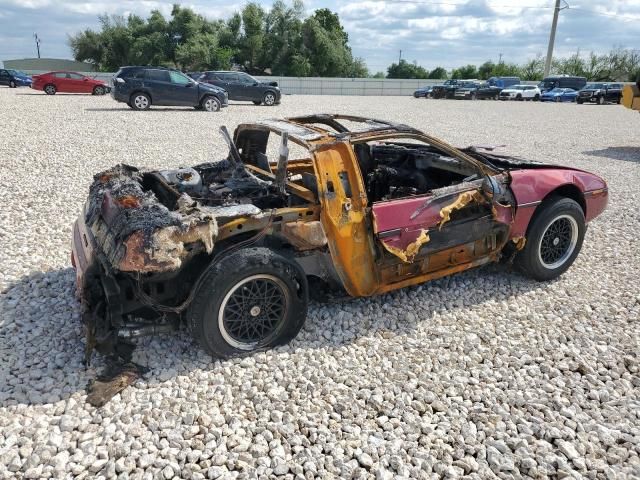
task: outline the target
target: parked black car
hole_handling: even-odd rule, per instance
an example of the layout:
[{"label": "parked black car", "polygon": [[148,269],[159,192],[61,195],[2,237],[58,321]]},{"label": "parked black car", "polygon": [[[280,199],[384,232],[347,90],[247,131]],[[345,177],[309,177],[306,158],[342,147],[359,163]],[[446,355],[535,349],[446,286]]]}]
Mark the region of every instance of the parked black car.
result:
[{"label": "parked black car", "polygon": [[432,98],[453,98],[455,91],[461,80],[453,79],[449,79],[439,85],[435,85],[432,90]]},{"label": "parked black car", "polygon": [[258,106],[263,103],[268,106],[279,104],[281,99],[281,93],[276,82],[263,82],[259,81],[250,75],[244,72],[222,71],[209,71],[202,74],[197,81],[201,82],[205,82],[225,89],[228,93],[230,100],[251,101]]},{"label": "parked black car", "polygon": [[622,84],[618,83],[588,83],[585,87],[580,90],[576,98],[576,103],[581,104],[587,102],[600,104],[601,105],[607,102],[611,102],[620,103],[622,92]]},{"label": "parked black car", "polygon": [[477,88],[476,92],[476,99],[489,99],[498,100],[500,92],[502,91],[503,87],[498,86],[494,85],[490,85],[488,83],[484,84],[481,84],[479,88]]},{"label": "parked black car", "polygon": [[479,82],[469,81],[465,81],[458,84],[454,94],[454,99],[466,99],[475,100],[477,97],[477,92],[482,83]]},{"label": "parked black car", "polygon": [[424,86],[426,87],[421,87],[415,90],[413,94],[414,98],[427,98],[432,95],[431,94],[433,89],[433,86]]},{"label": "parked black car", "polygon": [[161,67],[129,66],[131,67],[121,67],[112,80],[111,96],[117,101],[125,103],[135,110],[147,110],[151,105],[162,106],[191,106],[195,108],[215,112],[228,105],[228,96],[224,90],[215,86],[197,82],[179,71]]}]

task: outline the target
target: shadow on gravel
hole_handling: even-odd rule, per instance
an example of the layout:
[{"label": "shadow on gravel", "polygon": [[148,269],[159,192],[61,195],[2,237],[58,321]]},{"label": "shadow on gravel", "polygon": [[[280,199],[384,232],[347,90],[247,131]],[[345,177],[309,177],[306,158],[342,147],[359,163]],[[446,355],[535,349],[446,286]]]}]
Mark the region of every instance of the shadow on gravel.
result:
[{"label": "shadow on gravel", "polygon": [[[75,296],[75,274],[72,267],[23,277],[0,293],[0,379],[0,407],[18,404],[36,405],[56,402],[67,398],[77,392],[85,392],[90,381],[96,378],[106,365],[105,359],[95,352],[89,369],[83,366],[85,340],[80,318],[80,305]],[[308,320],[299,335],[291,344],[276,349],[274,354],[281,352],[291,353],[296,350],[335,349],[376,333],[385,338],[401,335],[411,335],[420,324],[428,324],[434,313],[456,312],[490,300],[503,301],[540,287],[539,283],[525,279],[502,265],[493,265],[375,297],[364,299],[346,297],[334,298],[327,301],[310,301]],[[132,360],[150,371],[145,377],[146,384],[162,383],[178,375],[187,375],[195,369],[211,370],[238,360],[225,361],[213,360],[204,352],[183,327],[179,332],[139,339]],[[411,306],[419,303],[423,309],[414,314]],[[463,297],[460,293],[463,288],[467,293]]]},{"label": "shadow on gravel", "polygon": [[593,156],[625,161],[640,163],[640,147],[608,147],[604,149],[587,151],[581,152],[584,154]]},{"label": "shadow on gravel", "polygon": [[[156,107],[152,107],[144,111],[145,114],[151,112],[156,112],[179,111],[192,111],[197,112],[199,111],[192,107],[181,108],[179,107],[168,108]],[[117,112],[121,111],[138,112],[128,107],[114,107],[112,108],[85,108],[82,110],[89,112]]]}]

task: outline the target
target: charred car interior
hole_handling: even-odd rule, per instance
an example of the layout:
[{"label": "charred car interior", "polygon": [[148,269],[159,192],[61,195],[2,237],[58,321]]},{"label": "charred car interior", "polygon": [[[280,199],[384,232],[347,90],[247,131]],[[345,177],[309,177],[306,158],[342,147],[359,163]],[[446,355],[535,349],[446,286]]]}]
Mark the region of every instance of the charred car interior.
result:
[{"label": "charred car interior", "polygon": [[[74,226],[73,259],[87,336],[86,361],[94,348],[107,355],[128,358],[132,338],[175,330],[185,323],[206,352],[219,357],[240,355],[286,343],[296,335],[305,320],[311,276],[354,296],[368,296],[427,281],[505,258],[514,260],[523,272],[538,280],[551,279],[567,270],[580,249],[586,224],[606,207],[607,187],[602,179],[586,172],[493,154],[487,146],[458,149],[407,125],[344,115],[321,114],[278,120],[239,124],[232,139],[224,126],[221,131],[229,150],[219,161],[167,170],[146,170],[122,164],[95,175],[84,210]],[[299,158],[289,158],[292,146],[305,153]],[[278,139],[276,153],[268,145],[274,138]]]}]

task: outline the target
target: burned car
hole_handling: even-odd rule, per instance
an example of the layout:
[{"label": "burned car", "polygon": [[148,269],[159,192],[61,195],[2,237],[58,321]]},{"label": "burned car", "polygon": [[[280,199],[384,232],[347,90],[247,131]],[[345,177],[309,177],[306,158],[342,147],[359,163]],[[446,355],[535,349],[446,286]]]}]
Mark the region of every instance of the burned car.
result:
[{"label": "burned car", "polygon": [[[218,358],[239,355],[285,343],[298,333],[306,317],[310,278],[319,279],[356,297],[375,295],[460,272],[503,259],[514,261],[523,273],[537,280],[551,280],[567,270],[581,249],[587,223],[606,209],[608,189],[602,178],[574,168],[545,164],[493,153],[490,147],[470,147],[459,149],[407,125],[345,115],[319,114],[238,125],[233,138],[222,128],[230,153],[219,161],[170,170],[148,170],[122,164],[96,175],[83,212],[74,225],[72,261],[77,273],[77,289],[83,303],[88,352],[94,347],[105,354],[117,353],[119,346],[138,336],[171,331],[185,323],[205,350]],[[298,158],[288,158],[294,144],[303,154]],[[270,154],[269,138],[279,147],[279,154]]]}]

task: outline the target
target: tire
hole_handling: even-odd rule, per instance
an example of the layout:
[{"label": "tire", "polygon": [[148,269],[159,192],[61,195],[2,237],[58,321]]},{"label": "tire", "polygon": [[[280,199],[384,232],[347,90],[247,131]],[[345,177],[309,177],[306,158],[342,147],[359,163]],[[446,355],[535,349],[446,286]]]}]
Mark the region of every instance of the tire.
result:
[{"label": "tire", "polygon": [[621,98],[619,95],[616,100],[616,104],[620,104],[621,102]]},{"label": "tire", "polygon": [[151,105],[151,101],[150,97],[146,94],[142,92],[138,92],[131,95],[129,105],[135,110],[141,111],[149,109],[150,105]]},{"label": "tire", "polygon": [[[553,197],[539,206],[540,211],[536,213],[529,226],[527,234],[525,248],[516,256],[516,265],[525,275],[540,281],[546,281],[554,279],[563,273],[571,266],[581,249],[586,229],[584,214],[580,205],[571,199],[562,197]],[[558,231],[555,235],[554,230]]]},{"label": "tire", "polygon": [[93,90],[93,95],[97,95],[100,96],[105,94],[106,93],[106,89],[102,86],[96,86]]},{"label": "tire", "polygon": [[539,94],[535,94],[534,98],[533,96],[533,102],[534,100],[536,102],[540,100],[540,96]]},{"label": "tire", "polygon": [[9,87],[12,88],[17,88],[17,85],[14,80],[11,80],[9,83]]},{"label": "tire", "polygon": [[576,99],[576,103],[580,105],[583,104],[583,101],[579,99]]},{"label": "tire", "polygon": [[516,96],[516,100],[520,101],[524,100],[523,99],[521,94],[517,94]]},{"label": "tire", "polygon": [[604,96],[600,96],[597,101],[598,105],[603,105],[605,104],[605,100]]},{"label": "tire", "polygon": [[201,102],[201,106],[204,111],[211,112],[218,112],[221,108],[221,103],[216,97],[211,95],[208,95],[203,98]]},{"label": "tire", "polygon": [[499,99],[499,93],[498,93],[492,98],[496,101],[500,100]]},{"label": "tire", "polygon": [[[296,263],[269,249],[260,247],[243,249],[222,259],[206,273],[187,314],[188,323],[194,337],[211,356],[222,358],[241,356],[287,343],[296,336],[303,325],[307,314],[309,288],[305,274]],[[253,318],[270,323],[267,332],[257,332]]]},{"label": "tire", "polygon": [[477,95],[474,91],[474,93],[472,93],[471,98],[471,100],[475,100],[477,99]]},{"label": "tire", "polygon": [[258,100],[254,101],[253,100],[253,104],[257,106],[261,105],[262,103],[262,101],[256,101]]},{"label": "tire", "polygon": [[555,97],[555,102],[558,103],[561,101],[561,98],[558,96]]},{"label": "tire", "polygon": [[275,105],[276,97],[274,93],[269,91],[270,92],[266,92],[263,98],[263,103],[267,106],[271,106]]},{"label": "tire", "polygon": [[55,94],[57,91],[56,86],[52,84],[48,84],[43,88],[44,92],[48,95],[55,95]]}]

